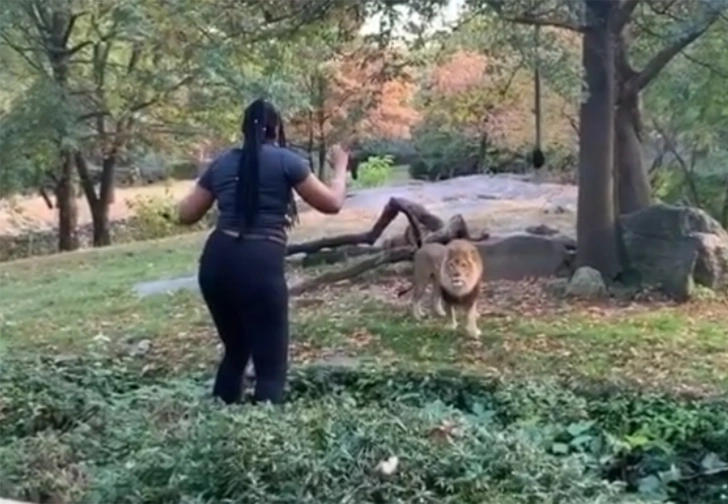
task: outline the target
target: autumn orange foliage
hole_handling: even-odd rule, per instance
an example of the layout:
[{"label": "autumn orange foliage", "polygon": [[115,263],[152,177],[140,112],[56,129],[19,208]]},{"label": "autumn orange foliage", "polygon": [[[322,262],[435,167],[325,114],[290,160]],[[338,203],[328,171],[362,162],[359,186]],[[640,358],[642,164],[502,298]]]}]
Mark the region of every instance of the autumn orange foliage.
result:
[{"label": "autumn orange foliage", "polygon": [[[443,63],[431,70],[427,87],[429,103],[426,113],[427,119],[448,128],[456,129],[468,135],[479,135],[486,133],[490,142],[507,149],[521,150],[533,144],[535,131],[533,75],[524,69],[514,69],[512,62],[469,51],[459,50]],[[564,100],[554,93],[542,88],[543,122],[543,140],[546,145],[552,142],[568,142],[573,135],[568,118],[562,111],[568,108]]]},{"label": "autumn orange foliage", "polygon": [[312,69],[304,80],[305,90],[313,107],[294,116],[290,122],[294,135],[300,139],[312,138],[317,143],[323,139],[325,143],[369,137],[385,137],[406,138],[410,136],[410,129],[419,120],[419,115],[410,103],[417,89],[406,74],[387,76],[388,69],[392,63],[391,54],[367,49],[353,51],[346,55]]}]

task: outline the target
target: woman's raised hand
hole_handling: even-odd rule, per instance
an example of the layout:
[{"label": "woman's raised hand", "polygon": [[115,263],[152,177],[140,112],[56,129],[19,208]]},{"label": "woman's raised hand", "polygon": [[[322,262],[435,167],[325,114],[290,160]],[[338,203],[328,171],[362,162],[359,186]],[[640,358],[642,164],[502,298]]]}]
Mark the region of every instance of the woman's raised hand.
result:
[{"label": "woman's raised hand", "polygon": [[328,155],[329,162],[333,165],[334,170],[337,172],[343,171],[345,172],[348,166],[349,157],[349,153],[345,150],[341,144],[334,144],[330,149]]}]

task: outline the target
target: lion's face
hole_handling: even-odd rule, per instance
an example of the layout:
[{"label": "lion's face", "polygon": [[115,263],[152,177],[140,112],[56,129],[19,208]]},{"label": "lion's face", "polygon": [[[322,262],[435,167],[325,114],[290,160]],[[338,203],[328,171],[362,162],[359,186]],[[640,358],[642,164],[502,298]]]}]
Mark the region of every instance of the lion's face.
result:
[{"label": "lion's face", "polygon": [[444,272],[451,287],[458,291],[469,291],[479,279],[482,272],[482,265],[480,256],[477,250],[469,243],[452,243],[447,252],[444,265]]}]

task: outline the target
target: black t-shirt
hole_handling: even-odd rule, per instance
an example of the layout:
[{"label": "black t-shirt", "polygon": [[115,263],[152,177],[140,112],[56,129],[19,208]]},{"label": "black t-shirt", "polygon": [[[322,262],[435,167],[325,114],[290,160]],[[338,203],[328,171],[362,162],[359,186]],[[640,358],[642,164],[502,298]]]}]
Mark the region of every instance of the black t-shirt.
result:
[{"label": "black t-shirt", "polygon": [[[263,235],[287,239],[285,228],[289,203],[293,196],[292,188],[306,178],[311,171],[306,160],[292,151],[273,144],[263,144],[260,152],[259,163],[259,207],[254,226],[246,232],[253,234]],[[219,213],[217,228],[237,231],[241,229],[243,216],[235,214],[236,187],[238,167],[242,152],[241,148],[233,148],[216,157],[197,181],[199,185],[212,193],[216,200]]]}]

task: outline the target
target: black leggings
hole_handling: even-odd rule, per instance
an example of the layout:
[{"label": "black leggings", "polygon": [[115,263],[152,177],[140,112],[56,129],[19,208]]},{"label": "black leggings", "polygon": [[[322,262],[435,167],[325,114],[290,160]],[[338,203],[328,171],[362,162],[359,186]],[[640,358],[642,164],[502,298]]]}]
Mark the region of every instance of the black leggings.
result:
[{"label": "black leggings", "polygon": [[287,371],[288,345],[288,291],[285,279],[285,244],[262,239],[237,239],[217,230],[209,236],[200,260],[199,275],[200,288],[225,349],[224,356],[218,368],[213,394],[229,404],[240,401],[242,394],[242,379],[248,360],[252,357],[256,375],[254,401],[270,401],[277,404],[282,401]]}]

